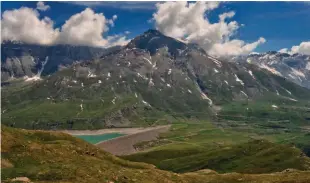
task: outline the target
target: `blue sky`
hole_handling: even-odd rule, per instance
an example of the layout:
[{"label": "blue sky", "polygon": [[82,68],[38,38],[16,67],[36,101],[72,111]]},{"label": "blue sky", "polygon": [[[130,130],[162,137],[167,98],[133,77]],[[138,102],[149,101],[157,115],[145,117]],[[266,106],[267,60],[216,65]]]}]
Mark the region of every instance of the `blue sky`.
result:
[{"label": "blue sky", "polygon": [[[241,26],[233,37],[248,42],[256,41],[260,37],[264,37],[267,41],[263,44],[257,47],[254,51],[262,52],[272,50],[279,50],[283,48],[290,48],[295,45],[299,45],[301,42],[310,41],[310,3],[304,2],[228,2],[220,4],[219,7],[211,11],[206,15],[211,22],[217,22],[219,14],[230,11],[235,11],[235,16],[231,19],[236,21],[240,24],[245,24]],[[111,18],[116,14],[118,18],[115,22],[115,26],[110,28],[106,35],[122,34],[126,31],[131,31],[127,38],[132,38],[142,33],[150,28],[155,28],[154,21],[150,21],[153,15],[156,11],[155,3],[151,2],[147,3],[136,3],[132,2],[122,3],[107,2],[91,3],[86,3],[80,2],[76,3],[52,2],[44,2],[51,7],[48,11],[40,12],[41,19],[46,16],[51,18],[54,22],[56,27],[60,27],[73,15],[82,11],[88,6],[97,13],[103,13],[106,18]],[[32,8],[36,8],[36,2],[1,2],[2,13],[6,10],[18,9],[23,6]]]}]

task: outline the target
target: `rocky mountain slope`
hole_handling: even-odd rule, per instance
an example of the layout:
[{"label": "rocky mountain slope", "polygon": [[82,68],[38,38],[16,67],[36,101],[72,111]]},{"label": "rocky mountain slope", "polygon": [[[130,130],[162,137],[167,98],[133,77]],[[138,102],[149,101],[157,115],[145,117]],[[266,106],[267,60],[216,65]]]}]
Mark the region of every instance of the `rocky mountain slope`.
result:
[{"label": "rocky mountain slope", "polygon": [[230,60],[230,61],[242,63],[248,62],[249,63],[255,64],[259,67],[268,70],[273,73],[280,76],[284,77],[287,79],[304,87],[310,88],[310,56],[308,55],[295,54],[291,55],[286,53],[272,52],[260,53],[262,54],[255,53],[248,56],[242,56],[236,57]]},{"label": "rocky mountain slope", "polygon": [[67,45],[45,46],[26,44],[21,43],[17,42],[5,42],[1,44],[1,81],[6,82],[17,78],[24,77],[29,80],[31,78],[36,76],[45,75],[51,74],[62,68],[72,64],[74,62],[78,62],[83,61],[92,60],[103,55],[115,50],[119,49],[119,47],[113,47],[109,49],[87,47],[85,46],[71,46]]},{"label": "rocky mountain slope", "polygon": [[150,30],[132,40],[127,46],[93,60],[79,63],[74,63],[70,66],[40,80],[26,83],[12,82],[10,86],[3,88],[2,93],[2,119],[3,123],[11,126],[36,129],[41,128],[47,129],[56,128],[99,128],[115,126],[129,126],[168,123],[179,118],[188,118],[209,119],[216,114],[221,105],[234,101],[253,101],[271,98],[287,104],[299,102],[300,100],[307,101],[310,97],[310,91],[254,64],[226,62],[211,57],[196,45],[186,44],[166,36],[155,30]]}]

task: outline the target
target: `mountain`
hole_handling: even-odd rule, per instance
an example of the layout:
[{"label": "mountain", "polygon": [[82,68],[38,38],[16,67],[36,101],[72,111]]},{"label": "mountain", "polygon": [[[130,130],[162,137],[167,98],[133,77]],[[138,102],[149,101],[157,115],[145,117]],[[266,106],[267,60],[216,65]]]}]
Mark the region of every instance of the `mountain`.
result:
[{"label": "mountain", "polygon": [[287,79],[304,87],[310,88],[310,55],[292,54],[294,55],[272,51],[268,52],[259,54],[251,54],[247,56],[240,56],[232,58],[231,61],[236,62],[243,63],[247,62],[250,63],[255,64],[259,67],[270,71],[277,75],[281,76]]},{"label": "mountain", "polygon": [[291,105],[300,101],[307,102],[310,98],[309,90],[269,71],[253,64],[228,62],[222,61],[208,55],[205,51],[194,44],[187,44],[166,36],[155,30],[149,30],[135,38],[126,46],[107,54],[99,52],[102,56],[87,61],[74,63],[55,73],[40,80],[29,82],[13,82],[8,86],[2,88],[2,122],[10,126],[35,129],[90,129],[110,127],[125,127],[169,123],[182,119],[197,119],[204,120],[214,118],[223,105],[238,101],[246,102],[251,101],[268,101],[269,108],[272,104]]},{"label": "mountain", "polygon": [[11,80],[15,78],[19,78],[24,77],[29,79],[35,76],[45,75],[52,74],[58,70],[71,64],[75,62],[85,61],[92,60],[115,50],[119,50],[119,47],[113,47],[108,49],[88,47],[86,46],[56,45],[54,46],[46,46],[27,44],[16,42],[7,41],[1,44],[1,81],[6,82]]},{"label": "mountain", "polygon": [[[255,182],[259,183],[264,182],[276,183],[285,182],[294,182],[305,183],[310,181],[309,171],[304,171],[288,169],[282,172],[259,174],[253,174],[231,173],[221,174],[212,170],[206,169],[194,172],[179,174],[161,170],[149,164],[133,162],[122,159],[112,155],[99,148],[84,141],[73,137],[67,134],[56,132],[25,130],[10,128],[3,126],[1,128],[1,182],[8,182],[82,182],[105,182],[112,183],[123,182],[130,183],[137,182],[160,183],[209,183],[216,182],[220,183],[249,182]],[[296,167],[304,165],[309,158],[295,156],[292,162],[296,163]],[[285,148],[284,152],[292,152],[294,155],[298,150],[284,146],[280,149],[280,153]],[[292,161],[277,161],[275,165],[282,164],[288,164]],[[272,152],[264,151],[265,157],[273,157]],[[248,148],[246,151],[247,155],[255,151],[255,148]],[[234,148],[233,150],[238,151],[238,148]],[[209,161],[210,165],[213,162]],[[272,144],[264,143],[268,145]]]}]

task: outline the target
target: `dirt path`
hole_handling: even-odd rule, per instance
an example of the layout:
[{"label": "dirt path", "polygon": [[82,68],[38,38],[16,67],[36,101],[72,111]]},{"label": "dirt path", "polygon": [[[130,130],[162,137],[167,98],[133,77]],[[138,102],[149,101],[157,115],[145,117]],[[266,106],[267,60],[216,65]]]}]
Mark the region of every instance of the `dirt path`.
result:
[{"label": "dirt path", "polygon": [[149,128],[145,128],[141,132],[141,130],[136,133],[131,134],[129,135],[123,136],[109,140],[97,143],[96,145],[111,153],[115,155],[124,155],[131,154],[136,152],[138,151],[134,148],[134,144],[136,144],[140,142],[147,141],[155,140],[159,135],[161,133],[168,131],[170,127],[170,125],[164,125],[166,126],[161,126]]}]

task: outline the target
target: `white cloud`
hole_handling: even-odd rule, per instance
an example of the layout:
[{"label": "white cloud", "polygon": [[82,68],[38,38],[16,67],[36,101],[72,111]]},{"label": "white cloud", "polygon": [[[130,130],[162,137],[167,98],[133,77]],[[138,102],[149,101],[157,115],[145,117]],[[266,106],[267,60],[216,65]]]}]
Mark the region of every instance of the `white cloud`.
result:
[{"label": "white cloud", "polygon": [[219,16],[219,21],[216,23],[211,23],[205,15],[219,6],[219,2],[203,2],[189,3],[182,1],[174,2],[156,3],[157,12],[152,15],[157,29],[167,35],[178,39],[182,39],[187,42],[198,44],[208,52],[217,56],[222,56],[246,54],[250,53],[260,44],[265,42],[265,38],[260,38],[259,40],[252,43],[246,43],[241,40],[231,38],[241,26],[235,21],[226,21],[236,15],[233,11],[224,13]]},{"label": "white cloud", "polygon": [[310,55],[310,41],[308,42],[303,42],[299,45],[297,46],[293,46],[291,49],[292,52],[294,53],[298,53],[308,55]]},{"label": "white cloud", "polygon": [[112,36],[108,36],[107,39],[110,43],[110,46],[122,45],[121,46],[128,44],[129,41],[131,41],[127,39],[126,36],[122,35],[116,35]]},{"label": "white cloud", "polygon": [[86,8],[85,10],[70,17],[61,28],[61,32],[59,37],[56,42],[58,43],[75,45],[98,46],[108,46],[108,40],[104,39],[102,35],[105,32],[109,29],[107,24],[111,22],[104,17],[103,13],[97,14],[92,10],[90,8]]},{"label": "white cloud", "polygon": [[284,53],[293,54],[297,53],[306,55],[310,55],[310,41],[306,42],[301,42],[300,45],[294,46],[289,50],[288,48],[284,48],[280,50],[279,51],[279,52]]},{"label": "white cloud", "polygon": [[7,40],[22,41],[28,43],[34,43],[47,45],[52,44],[59,34],[59,30],[53,28],[53,22],[50,18],[46,17],[39,19],[39,13],[35,10],[30,8],[24,7],[19,8],[21,9],[8,10],[3,12],[2,16],[1,25],[1,34],[2,41]]},{"label": "white cloud", "polygon": [[210,54],[213,55],[225,56],[236,55],[247,55],[251,53],[258,45],[264,43],[266,40],[263,38],[259,38],[258,40],[252,43],[246,44],[244,41],[240,40],[232,40],[227,42],[221,43],[215,43],[209,51]]},{"label": "white cloud", "polygon": [[109,26],[114,27],[114,22],[117,18],[117,14],[113,16],[112,19],[108,19],[101,13],[95,13],[92,9],[88,8],[81,12],[71,16],[60,29],[58,28],[54,29],[52,20],[47,17],[40,19],[39,13],[37,10],[25,7],[19,8],[21,9],[8,10],[3,13],[1,23],[2,41],[8,40],[21,41],[27,43],[48,45],[59,44],[81,45],[90,46],[108,47],[114,45],[123,44],[128,41],[125,36],[109,37],[104,38],[103,34],[109,30]]},{"label": "white cloud", "polygon": [[112,19],[108,20],[108,22],[113,28],[114,26],[114,21],[118,18],[117,15],[113,15]]},{"label": "white cloud", "polygon": [[49,5],[45,5],[44,2],[40,1],[38,2],[37,3],[37,8],[36,9],[43,11],[45,11],[51,8],[50,7]]},{"label": "white cloud", "polygon": [[288,53],[289,52],[287,48],[282,48],[284,49],[281,49],[277,52],[284,53]]}]

